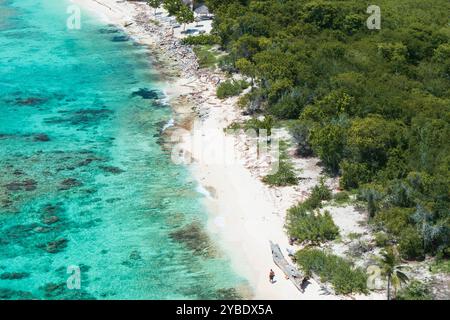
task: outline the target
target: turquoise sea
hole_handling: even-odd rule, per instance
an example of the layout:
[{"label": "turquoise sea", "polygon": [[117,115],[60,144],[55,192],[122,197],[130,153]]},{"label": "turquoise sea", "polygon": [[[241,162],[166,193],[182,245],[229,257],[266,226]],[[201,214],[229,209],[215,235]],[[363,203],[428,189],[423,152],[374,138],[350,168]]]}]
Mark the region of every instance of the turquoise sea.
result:
[{"label": "turquoise sea", "polygon": [[[119,30],[82,11],[81,30],[69,30],[66,25],[68,0],[0,0],[0,299],[197,299],[236,298],[238,289],[247,283],[232,271],[227,257],[223,255],[203,228],[208,215],[201,204],[202,195],[196,191],[197,185],[185,167],[174,165],[170,160],[170,154],[161,147],[161,129],[172,117],[170,106],[165,105],[157,74],[151,63],[151,54],[148,49],[135,43]],[[81,285],[80,290],[67,288],[68,270],[80,270]]]}]

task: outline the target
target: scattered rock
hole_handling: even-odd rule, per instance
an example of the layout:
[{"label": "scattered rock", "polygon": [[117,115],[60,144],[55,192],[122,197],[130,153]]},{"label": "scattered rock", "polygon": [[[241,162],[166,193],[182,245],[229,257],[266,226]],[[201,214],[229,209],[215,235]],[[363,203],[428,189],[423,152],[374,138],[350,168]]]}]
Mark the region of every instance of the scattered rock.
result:
[{"label": "scattered rock", "polygon": [[38,247],[43,249],[49,253],[57,253],[61,251],[67,247],[67,244],[68,240],[66,239],[57,239],[59,240],[52,241],[45,244],[38,245]]},{"label": "scattered rock", "polygon": [[23,279],[29,277],[30,274],[26,272],[5,272],[0,275],[0,279],[3,280],[16,280]]},{"label": "scattered rock", "polygon": [[215,291],[214,298],[216,300],[240,300],[243,298],[242,297],[235,288],[223,288]]},{"label": "scattered rock", "polygon": [[110,173],[115,174],[119,174],[124,172],[125,171],[117,167],[111,166],[100,166],[99,168],[104,171]]},{"label": "scattered rock", "polygon": [[126,35],[116,35],[118,36],[114,36],[111,40],[111,41],[116,42],[125,42],[130,40],[130,37]]},{"label": "scattered rock", "polygon": [[0,288],[0,299],[4,300],[8,299],[9,300],[30,300],[34,298],[32,294],[29,292],[15,290],[4,288]]},{"label": "scattered rock", "polygon": [[19,176],[20,175],[24,175],[24,172],[21,170],[17,169],[13,171],[13,175]]},{"label": "scattered rock", "polygon": [[170,237],[174,240],[183,243],[186,247],[194,252],[194,254],[203,256],[208,257],[212,257],[216,255],[216,252],[212,244],[208,235],[205,231],[200,223],[194,222],[190,224],[176,230],[170,233]]},{"label": "scattered rock", "polygon": [[32,179],[25,179],[27,180],[19,181],[14,181],[5,185],[6,189],[13,192],[18,191],[32,191],[36,189],[37,187],[37,181],[36,181]]},{"label": "scattered rock", "polygon": [[39,226],[40,227],[35,227],[37,228],[33,229],[34,232],[39,233],[46,233],[50,231],[51,229],[51,228]]},{"label": "scattered rock", "polygon": [[133,250],[131,253],[129,258],[132,260],[142,260],[142,258],[140,252],[137,250]]},{"label": "scattered rock", "polygon": [[47,99],[36,97],[28,97],[30,98],[20,99],[22,98],[17,98],[15,102],[16,102],[17,105],[28,106],[37,105],[45,103],[47,100]]},{"label": "scattered rock", "polygon": [[68,190],[72,188],[82,186],[82,183],[76,179],[74,178],[69,178],[62,181],[60,186],[59,189],[62,190]]},{"label": "scattered rock", "polygon": [[55,216],[49,216],[47,217],[43,217],[42,222],[48,225],[53,224],[59,221],[60,220],[59,217]]},{"label": "scattered rock", "polygon": [[102,159],[94,157],[89,157],[91,158],[87,158],[78,163],[78,167],[86,166],[95,161],[101,161]]},{"label": "scattered rock", "polygon": [[139,90],[132,93],[132,97],[139,96],[144,99],[148,100],[152,100],[159,99],[159,94],[157,90],[151,90],[143,88],[140,88]]},{"label": "scattered rock", "polygon": [[49,139],[48,135],[44,134],[36,134],[33,139],[34,141],[39,142],[46,142],[50,141],[50,137]]}]

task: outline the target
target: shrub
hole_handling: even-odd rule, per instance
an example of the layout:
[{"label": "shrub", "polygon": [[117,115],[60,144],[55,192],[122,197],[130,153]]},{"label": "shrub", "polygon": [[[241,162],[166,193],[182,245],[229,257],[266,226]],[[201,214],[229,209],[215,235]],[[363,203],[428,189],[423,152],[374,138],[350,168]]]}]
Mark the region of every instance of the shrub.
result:
[{"label": "shrub", "polygon": [[446,259],[437,259],[430,267],[430,271],[433,273],[437,273],[441,272],[443,273],[450,274],[450,260]]},{"label": "shrub", "polygon": [[284,186],[295,185],[299,182],[296,173],[295,175],[294,167],[289,163],[284,162],[280,162],[279,167],[276,173],[265,176],[262,180],[263,182],[268,184],[272,186]]},{"label": "shrub", "polygon": [[200,34],[202,35],[190,36],[187,37],[182,40],[182,43],[186,45],[211,45],[220,44],[221,38],[215,35],[205,34]]},{"label": "shrub", "polygon": [[389,236],[384,232],[377,232],[375,235],[375,242],[376,246],[381,247],[385,247],[389,244],[390,240]]},{"label": "shrub", "polygon": [[211,47],[209,46],[195,46],[194,49],[193,49],[198,59],[200,68],[210,68],[215,66],[217,62],[217,59],[213,52],[210,51]]},{"label": "shrub", "polygon": [[[279,147],[279,158],[278,169],[275,173],[266,175],[262,180],[263,182],[272,186],[284,186],[295,185],[298,183],[298,179],[297,174],[293,165],[288,155],[287,150],[287,144],[281,140]],[[266,120],[261,123],[267,122]]]},{"label": "shrub", "polygon": [[336,193],[333,197],[334,201],[339,204],[342,204],[346,203],[350,201],[350,197],[348,193],[344,191],[342,192]]},{"label": "shrub", "polygon": [[350,262],[345,259],[335,255],[329,254],[317,249],[302,249],[295,254],[297,263],[308,275],[314,273],[320,277],[322,282],[330,282],[333,286],[337,294],[363,293],[367,293],[367,276],[363,269],[359,268],[354,268]]},{"label": "shrub", "polygon": [[410,224],[410,218],[414,211],[414,209],[404,208],[399,208],[395,207],[393,208],[386,209],[377,213],[375,218],[375,222],[382,226],[390,233],[394,235],[399,236]]},{"label": "shrub", "polygon": [[369,215],[372,219],[379,210],[381,205],[380,204],[384,196],[384,192],[383,188],[377,185],[373,185],[368,185],[363,188],[359,190],[358,197],[359,200],[363,200],[368,203],[367,204],[367,210],[369,214]]},{"label": "shrub", "polygon": [[297,98],[290,95],[284,95],[278,102],[269,106],[268,111],[270,114],[280,119],[297,119],[300,115],[303,106],[300,103]]},{"label": "shrub", "polygon": [[332,198],[332,194],[330,189],[326,186],[325,181],[322,177],[319,184],[315,186],[312,190],[311,196],[309,197],[317,199],[321,201],[325,201],[333,199]]},{"label": "shrub", "polygon": [[365,183],[369,181],[371,176],[369,171],[367,165],[360,163],[352,162],[344,160],[341,165],[342,176],[340,180],[340,186],[345,189],[349,190],[350,189],[357,188],[361,183]]},{"label": "shrub", "polygon": [[322,201],[331,200],[332,196],[331,190],[326,186],[324,181],[325,180],[321,179],[320,183],[313,188],[310,195],[302,204],[307,210],[312,210],[323,207],[322,206]]},{"label": "shrub", "polygon": [[360,239],[363,235],[363,234],[355,232],[351,232],[348,234],[348,238],[351,240],[355,240]]},{"label": "shrub", "polygon": [[299,242],[310,241],[313,243],[319,243],[334,240],[339,234],[339,230],[332,219],[331,215],[327,210],[323,213],[318,212],[309,212],[301,205],[292,208],[288,210],[288,231],[291,236],[297,238]]},{"label": "shrub", "polygon": [[287,216],[287,227],[289,234],[293,237],[298,238],[299,241],[310,241],[314,243],[317,243],[334,240],[339,234],[339,230],[328,211],[326,211],[322,214],[319,212],[314,212],[315,209],[321,208],[323,200],[331,200],[332,196],[331,191],[325,184],[324,180],[321,179],[320,183],[313,188],[310,196],[304,201],[289,209]]},{"label": "shrub", "polygon": [[313,151],[312,147],[310,143],[310,132],[311,124],[305,121],[297,121],[291,128],[290,130],[293,137],[298,146],[297,147],[297,155],[304,157],[309,157],[313,155]]},{"label": "shrub", "polygon": [[399,251],[402,257],[406,259],[411,260],[416,259],[423,260],[425,256],[423,245],[423,240],[420,236],[417,231],[414,227],[411,226],[403,230],[399,238]]},{"label": "shrub", "polygon": [[249,84],[244,80],[237,81],[235,80],[229,80],[220,84],[218,88],[217,89],[217,96],[219,99],[223,99],[239,95],[244,89],[248,88]]},{"label": "shrub", "polygon": [[402,289],[397,293],[396,300],[432,300],[432,296],[430,291],[427,286],[423,283],[419,281],[415,280],[414,280],[410,282],[406,288]]}]

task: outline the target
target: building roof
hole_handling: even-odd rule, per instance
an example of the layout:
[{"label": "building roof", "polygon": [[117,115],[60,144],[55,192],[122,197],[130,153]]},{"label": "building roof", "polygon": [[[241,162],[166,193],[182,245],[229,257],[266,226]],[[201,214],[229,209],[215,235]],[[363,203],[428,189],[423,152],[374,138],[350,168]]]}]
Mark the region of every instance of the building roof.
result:
[{"label": "building roof", "polygon": [[201,5],[201,6],[195,9],[194,12],[201,15],[209,15],[210,13],[208,7],[205,5]]}]

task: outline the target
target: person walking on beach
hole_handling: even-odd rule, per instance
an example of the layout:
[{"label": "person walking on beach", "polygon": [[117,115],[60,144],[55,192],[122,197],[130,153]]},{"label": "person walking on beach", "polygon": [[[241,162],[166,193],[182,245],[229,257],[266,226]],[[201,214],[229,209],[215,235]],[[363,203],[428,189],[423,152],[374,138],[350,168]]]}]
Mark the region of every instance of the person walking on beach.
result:
[{"label": "person walking on beach", "polygon": [[274,283],[274,279],[275,275],[274,271],[271,269],[269,275],[269,279],[271,283]]}]

